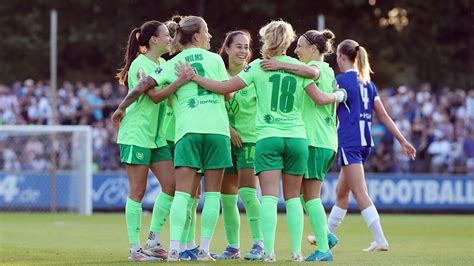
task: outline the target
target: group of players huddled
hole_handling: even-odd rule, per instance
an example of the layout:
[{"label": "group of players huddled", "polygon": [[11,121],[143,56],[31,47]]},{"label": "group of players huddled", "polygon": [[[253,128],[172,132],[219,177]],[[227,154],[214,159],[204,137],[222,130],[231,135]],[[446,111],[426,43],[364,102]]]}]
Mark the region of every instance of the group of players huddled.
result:
[{"label": "group of players huddled", "polygon": [[[129,195],[126,202],[125,213],[130,246],[129,261],[190,260],[209,261],[240,258],[240,219],[237,202],[240,195],[254,242],[244,259],[275,262],[275,237],[277,221],[277,207],[281,180],[290,236],[292,261],[333,261],[331,249],[339,242],[334,233],[346,214],[350,191],[354,195],[364,218],[375,239],[365,251],[388,250],[388,243],[383,233],[378,213],[367,192],[363,166],[373,144],[370,132],[373,111],[400,143],[408,157],[415,159],[416,151],[402,135],[386,112],[370,79],[371,71],[366,50],[354,40],[345,40],[337,45],[337,63],[342,74],[335,77],[332,69],[323,57],[333,51],[334,34],[329,30],[309,30],[298,38],[295,53],[298,59],[285,55],[296,36],[291,24],[281,20],[272,21],[259,30],[261,59],[251,61],[251,34],[244,30],[228,32],[218,54],[209,51],[211,35],[204,19],[197,16],[175,16],[168,22],[148,21],[130,33],[124,66],[117,75],[120,83],[128,85],[129,93],[112,116],[113,123],[117,127],[121,161],[125,164],[129,182]],[[145,192],[149,169],[158,178],[162,189],[154,204],[149,237],[143,250],[139,241],[142,213],[141,202]],[[341,170],[336,190],[337,199],[327,219],[320,197],[322,183],[337,154]],[[221,202],[227,245],[220,255],[210,253],[210,246],[220,212]],[[318,246],[315,252],[304,258],[301,252],[305,211],[309,217],[314,234],[307,239]],[[201,236],[199,247],[195,242],[196,209],[201,193],[201,177],[204,175],[204,202],[201,218]],[[170,246],[167,252],[160,242],[160,232],[169,214],[170,225]],[[175,56],[168,61],[161,58],[167,52]],[[257,196],[258,183],[262,193],[261,202]]]}]

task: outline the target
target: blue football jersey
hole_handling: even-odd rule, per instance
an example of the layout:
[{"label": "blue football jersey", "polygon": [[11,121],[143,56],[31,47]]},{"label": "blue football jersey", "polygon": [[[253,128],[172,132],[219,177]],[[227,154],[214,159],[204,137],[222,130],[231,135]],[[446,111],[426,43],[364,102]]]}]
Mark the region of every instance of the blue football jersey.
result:
[{"label": "blue football jersey", "polygon": [[366,84],[363,84],[358,77],[357,73],[353,68],[337,76],[336,80],[339,86],[347,91],[347,100],[346,105],[342,104],[338,105],[337,116],[339,121],[338,130],[338,135],[339,147],[341,147],[374,146],[370,131],[372,119],[374,101],[379,97],[374,83],[370,81]]}]

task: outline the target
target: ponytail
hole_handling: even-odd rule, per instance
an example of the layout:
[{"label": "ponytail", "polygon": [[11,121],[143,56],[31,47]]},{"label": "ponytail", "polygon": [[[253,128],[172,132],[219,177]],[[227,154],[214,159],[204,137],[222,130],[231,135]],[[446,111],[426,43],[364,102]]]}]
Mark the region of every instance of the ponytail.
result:
[{"label": "ponytail", "polygon": [[148,21],[143,24],[140,28],[134,28],[131,32],[129,36],[128,42],[124,59],[125,64],[123,68],[119,69],[119,71],[116,76],[119,80],[119,84],[123,85],[127,85],[128,72],[133,61],[140,53],[140,47],[144,47],[149,48],[149,42],[152,36],[159,36],[159,28],[163,23],[156,21]]},{"label": "ponytail", "polygon": [[358,73],[359,79],[365,84],[371,80],[370,75],[373,72],[370,66],[368,58],[368,54],[365,48],[361,46],[354,40],[346,39],[339,44],[337,49],[339,53],[346,55],[351,62],[355,63],[356,69]]},{"label": "ponytail", "polygon": [[371,80],[370,74],[373,73],[370,67],[370,65],[368,59],[368,55],[364,47],[360,46],[358,46],[357,51],[357,56],[355,60],[356,66],[356,68],[358,72],[359,77],[365,85],[367,83]]},{"label": "ponytail", "polygon": [[130,34],[124,60],[125,64],[125,66],[119,70],[119,71],[116,76],[119,80],[119,84],[122,85],[127,84],[128,71],[129,71],[132,61],[138,56],[139,52],[138,36],[136,36],[140,33],[141,29],[139,28],[134,28]]}]

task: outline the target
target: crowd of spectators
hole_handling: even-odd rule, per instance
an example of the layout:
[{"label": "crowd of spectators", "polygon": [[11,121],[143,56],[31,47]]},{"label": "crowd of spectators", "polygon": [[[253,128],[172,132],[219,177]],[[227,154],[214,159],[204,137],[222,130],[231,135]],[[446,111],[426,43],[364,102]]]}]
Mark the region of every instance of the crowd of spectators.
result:
[{"label": "crowd of spectators", "polygon": [[[365,166],[368,172],[407,173],[474,173],[474,90],[467,91],[459,89],[445,88],[433,90],[430,84],[424,83],[417,87],[402,86],[396,89],[392,88],[379,89],[379,94],[388,112],[401,131],[417,150],[417,161],[410,161],[403,153],[400,146],[384,125],[378,122],[376,116],[372,124],[372,130],[375,146]],[[93,160],[96,171],[118,170],[123,169],[119,161],[119,151],[116,143],[117,131],[112,126],[110,119],[112,113],[127,93],[126,87],[110,83],[97,84],[92,82],[85,84],[81,82],[73,83],[66,81],[57,90],[57,123],[64,125],[90,125],[93,130]],[[49,123],[52,116],[51,104],[49,95],[50,89],[47,82],[28,79],[23,82],[16,82],[10,86],[0,85],[0,124],[24,125],[28,124],[45,125]],[[0,139],[0,170],[34,169],[38,170],[50,168],[46,144],[33,135],[27,139],[7,142],[5,138]],[[64,156],[59,155],[65,165],[70,157],[66,152]],[[23,147],[23,151],[17,151],[19,146]]]}]

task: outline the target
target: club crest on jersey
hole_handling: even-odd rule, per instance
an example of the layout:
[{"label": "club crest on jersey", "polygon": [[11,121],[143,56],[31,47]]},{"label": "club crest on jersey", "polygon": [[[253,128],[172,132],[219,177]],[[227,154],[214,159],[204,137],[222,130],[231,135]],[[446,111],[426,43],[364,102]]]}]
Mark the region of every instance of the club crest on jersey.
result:
[{"label": "club crest on jersey", "polygon": [[164,70],[160,67],[158,67],[155,71],[156,74],[159,74]]},{"label": "club crest on jersey", "polygon": [[264,117],[264,122],[268,124],[272,124],[274,121],[274,117],[270,114],[266,114]]},{"label": "club crest on jersey", "polygon": [[239,94],[242,96],[244,96],[244,97],[248,95],[248,91],[245,89],[241,89],[243,90],[240,90]]},{"label": "club crest on jersey", "polygon": [[196,108],[199,104],[199,101],[196,99],[192,98],[187,101],[187,106],[192,109]]},{"label": "club crest on jersey", "polygon": [[139,160],[143,160],[144,158],[144,153],[142,152],[136,152],[136,154],[135,154],[137,159]]},{"label": "club crest on jersey", "polygon": [[250,65],[246,65],[243,70],[244,72],[248,72],[250,70],[251,66]]}]

